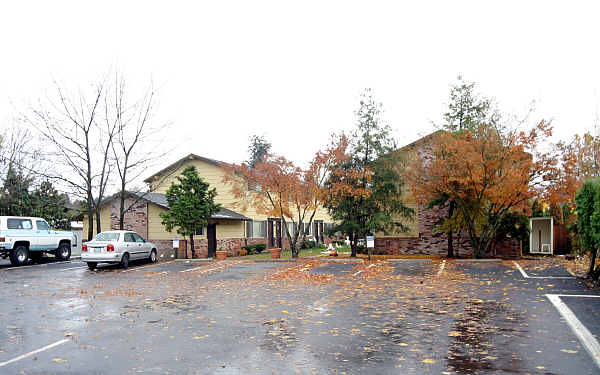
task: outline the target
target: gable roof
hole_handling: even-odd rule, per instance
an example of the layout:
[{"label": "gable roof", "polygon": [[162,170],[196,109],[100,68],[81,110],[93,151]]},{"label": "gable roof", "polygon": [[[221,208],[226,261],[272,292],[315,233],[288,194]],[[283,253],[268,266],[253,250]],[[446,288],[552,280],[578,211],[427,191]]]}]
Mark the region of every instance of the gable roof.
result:
[{"label": "gable roof", "polygon": [[436,137],[446,132],[443,130],[438,130],[431,133],[420,138],[413,142],[399,148],[398,151],[408,151],[429,142],[435,138]]},{"label": "gable roof", "polygon": [[153,182],[152,181],[155,177],[163,175],[167,172],[176,170],[181,166],[188,160],[199,160],[220,167],[223,165],[229,165],[229,163],[222,162],[217,160],[204,157],[191,153],[190,154],[182,158],[150,176],[143,181],[147,183]]},{"label": "gable roof", "polygon": [[[148,192],[139,192],[127,191],[127,194],[135,196],[142,200],[152,203],[160,207],[167,209],[169,208],[167,199],[165,194],[160,193]],[[222,207],[219,211],[211,216],[211,219],[220,220],[233,220],[249,221],[253,220],[249,218],[236,212]],[[103,205],[119,197],[120,193],[117,193],[107,198],[100,204]]]}]

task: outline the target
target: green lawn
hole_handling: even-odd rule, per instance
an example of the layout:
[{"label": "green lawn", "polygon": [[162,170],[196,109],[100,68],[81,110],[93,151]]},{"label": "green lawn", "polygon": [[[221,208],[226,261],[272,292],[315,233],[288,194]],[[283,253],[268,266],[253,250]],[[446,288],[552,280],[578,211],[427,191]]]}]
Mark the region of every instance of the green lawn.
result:
[{"label": "green lawn", "polygon": [[[268,250],[264,250],[261,254],[256,254],[244,256],[234,257],[235,259],[244,260],[251,260],[270,259],[271,256]],[[313,248],[309,249],[304,249],[300,250],[299,257],[303,257],[316,256],[321,255],[321,252],[326,251],[326,248]],[[291,259],[291,249],[284,249],[281,253],[281,259]],[[342,247],[338,248],[338,252],[345,252],[350,251],[349,247]]]}]

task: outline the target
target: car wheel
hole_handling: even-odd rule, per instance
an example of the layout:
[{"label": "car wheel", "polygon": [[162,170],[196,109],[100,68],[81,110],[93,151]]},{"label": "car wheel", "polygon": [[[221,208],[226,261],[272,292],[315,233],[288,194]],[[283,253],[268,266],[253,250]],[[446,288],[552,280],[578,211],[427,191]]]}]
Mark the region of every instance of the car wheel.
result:
[{"label": "car wheel", "polygon": [[69,244],[67,243],[61,243],[59,247],[55,252],[55,258],[60,261],[65,261],[69,259],[71,254],[71,249]]},{"label": "car wheel", "polygon": [[34,251],[29,253],[29,257],[32,261],[37,263],[41,260],[43,256],[43,252],[39,251]]},{"label": "car wheel", "polygon": [[150,254],[149,260],[151,263],[155,263],[157,260],[157,254],[156,250],[152,250]]},{"label": "car wheel", "polygon": [[29,257],[29,253],[27,248],[22,245],[20,245],[11,250],[9,257],[10,257],[11,264],[14,266],[20,266],[26,264]]},{"label": "car wheel", "polygon": [[130,254],[127,253],[123,254],[120,264],[122,268],[127,268],[129,264],[129,255]]},{"label": "car wheel", "polygon": [[87,265],[90,270],[95,270],[97,266],[97,262],[87,262]]}]

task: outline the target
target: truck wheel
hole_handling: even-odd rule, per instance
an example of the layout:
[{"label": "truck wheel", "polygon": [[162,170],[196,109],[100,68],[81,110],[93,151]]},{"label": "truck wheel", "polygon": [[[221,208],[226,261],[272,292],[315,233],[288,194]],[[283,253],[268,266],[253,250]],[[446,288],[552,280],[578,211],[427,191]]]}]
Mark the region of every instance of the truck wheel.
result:
[{"label": "truck wheel", "polygon": [[23,245],[19,245],[12,249],[10,253],[10,260],[12,265],[15,266],[20,266],[26,264],[28,259],[29,255],[28,249],[24,246]]},{"label": "truck wheel", "polygon": [[97,265],[97,262],[87,262],[87,265],[90,270],[92,270],[96,269]]},{"label": "truck wheel", "polygon": [[157,254],[156,250],[153,249],[150,254],[150,255],[149,259],[150,263],[155,263],[157,260]]},{"label": "truck wheel", "polygon": [[127,268],[129,264],[129,255],[128,253],[124,253],[121,260],[120,264],[122,268]]},{"label": "truck wheel", "polygon": [[60,261],[65,261],[69,259],[71,254],[71,249],[69,244],[67,243],[61,243],[59,247],[55,252],[55,258]]},{"label": "truck wheel", "polygon": [[41,261],[43,254],[43,252],[39,251],[31,251],[33,252],[29,252],[29,258],[34,262],[38,263]]}]

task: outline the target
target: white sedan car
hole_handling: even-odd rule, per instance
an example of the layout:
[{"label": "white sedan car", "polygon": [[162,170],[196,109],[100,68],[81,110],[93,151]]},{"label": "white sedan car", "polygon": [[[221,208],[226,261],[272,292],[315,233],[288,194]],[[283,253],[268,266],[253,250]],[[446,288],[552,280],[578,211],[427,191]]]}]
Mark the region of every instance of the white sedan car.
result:
[{"label": "white sedan car", "polygon": [[123,268],[128,267],[130,260],[147,259],[151,262],[157,262],[157,249],[155,245],[147,241],[135,232],[118,230],[120,231],[106,231],[98,234],[93,239],[82,246],[82,261],[87,262],[89,269],[95,269],[98,263],[120,263]]}]

